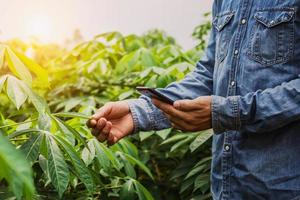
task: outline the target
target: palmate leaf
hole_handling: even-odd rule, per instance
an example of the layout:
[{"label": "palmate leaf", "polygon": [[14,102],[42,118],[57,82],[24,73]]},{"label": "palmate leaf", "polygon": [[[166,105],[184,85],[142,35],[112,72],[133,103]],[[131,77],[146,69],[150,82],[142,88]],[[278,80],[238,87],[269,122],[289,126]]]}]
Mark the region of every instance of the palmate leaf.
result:
[{"label": "palmate leaf", "polygon": [[92,175],[89,170],[86,166],[84,162],[82,161],[77,153],[71,145],[66,141],[62,138],[57,136],[54,136],[55,139],[64,150],[67,154],[71,161],[77,173],[77,175],[79,178],[84,184],[88,190],[89,192],[93,192],[95,187],[95,186]]},{"label": "palmate leaf", "polygon": [[46,142],[47,150],[48,154],[47,163],[52,184],[58,192],[58,193],[61,198],[63,194],[67,188],[69,181],[69,170],[62,153],[55,141],[52,135],[48,134],[45,134],[46,138]]},{"label": "palmate leaf", "polygon": [[22,196],[27,200],[31,200],[35,192],[34,184],[33,183],[31,167],[22,154],[12,145],[9,142],[1,133],[0,135],[0,163],[1,167],[0,174],[0,178],[5,178],[9,185],[11,189],[17,198],[21,200]]}]

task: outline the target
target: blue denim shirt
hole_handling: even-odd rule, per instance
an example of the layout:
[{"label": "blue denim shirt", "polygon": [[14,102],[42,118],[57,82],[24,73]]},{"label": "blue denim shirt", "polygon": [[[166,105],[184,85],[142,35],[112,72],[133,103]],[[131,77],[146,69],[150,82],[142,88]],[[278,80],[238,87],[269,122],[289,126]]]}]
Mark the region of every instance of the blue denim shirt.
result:
[{"label": "blue denim shirt", "polygon": [[[215,0],[213,7],[213,27],[206,54],[197,64],[196,69],[179,82],[173,83],[161,90],[166,95],[175,100],[180,99],[192,99],[205,95],[212,95],[212,123],[214,132],[212,148],[212,154],[213,158],[211,175],[212,185],[211,189],[214,199],[239,200],[244,199],[248,200],[267,199],[275,200],[300,199],[300,135],[300,11],[299,13],[300,0]],[[164,116],[151,102],[152,101],[143,95],[140,99],[128,101],[133,115],[135,126],[135,131],[144,130],[161,129],[170,127],[170,123]]]}]

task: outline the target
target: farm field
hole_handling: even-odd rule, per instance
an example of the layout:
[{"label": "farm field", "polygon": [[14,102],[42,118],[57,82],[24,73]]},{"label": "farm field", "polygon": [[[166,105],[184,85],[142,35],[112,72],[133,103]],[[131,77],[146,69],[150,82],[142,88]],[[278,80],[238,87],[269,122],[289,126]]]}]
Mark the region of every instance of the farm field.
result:
[{"label": "farm field", "polygon": [[181,79],[192,70],[204,51],[208,33],[211,27],[209,21],[196,27],[192,36],[198,41],[198,45],[185,52],[171,36],[160,30],[151,30],[142,35],[124,35],[118,32],[112,32],[96,35],[92,40],[80,41],[74,39],[75,47],[70,49],[61,45],[40,43],[37,41],[27,42],[17,39],[0,42],[0,134],[0,199],[70,199],[79,200],[84,199],[159,200],[188,199],[201,200],[210,199],[209,186],[209,178],[211,155],[210,139],[212,134],[210,130],[201,132],[185,133],[172,129],[139,133],[126,138],[112,146],[97,141],[91,134],[85,123],[97,109],[108,102],[140,97],[135,88],[136,86],[165,87],[170,83]]}]

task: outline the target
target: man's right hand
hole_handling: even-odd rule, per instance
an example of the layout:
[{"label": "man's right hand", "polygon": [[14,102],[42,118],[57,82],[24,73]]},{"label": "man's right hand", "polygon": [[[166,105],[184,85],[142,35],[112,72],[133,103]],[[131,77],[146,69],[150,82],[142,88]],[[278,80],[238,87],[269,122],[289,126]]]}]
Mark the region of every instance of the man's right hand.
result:
[{"label": "man's right hand", "polygon": [[88,127],[92,128],[92,134],[101,142],[107,140],[108,144],[112,145],[119,141],[122,138],[132,133],[134,129],[134,125],[132,116],[129,107],[128,103],[124,101],[119,101],[117,102],[111,102],[106,104],[97,111],[87,123]]}]

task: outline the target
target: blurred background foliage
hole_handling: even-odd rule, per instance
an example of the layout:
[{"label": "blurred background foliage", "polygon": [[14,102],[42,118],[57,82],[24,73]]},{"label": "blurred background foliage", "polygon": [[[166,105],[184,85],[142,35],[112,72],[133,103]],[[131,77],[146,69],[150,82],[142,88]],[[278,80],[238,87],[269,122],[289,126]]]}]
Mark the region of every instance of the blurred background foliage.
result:
[{"label": "blurred background foliage", "polygon": [[[211,24],[209,20],[196,27],[192,35],[199,42],[196,47],[185,52],[174,39],[161,30],[151,30],[143,35],[123,35],[117,31],[97,35],[91,41],[83,41],[78,29],[65,46],[40,43],[36,40],[26,43],[17,39],[0,43],[0,162],[2,170],[0,172],[0,199],[125,199],[150,199],[162,200],[193,199],[198,200],[211,199],[209,178],[211,157],[211,130],[192,133],[185,133],[171,129],[138,133],[129,137],[110,147],[103,143],[97,142],[84,124],[90,115],[107,102],[139,97],[135,90],[135,86],[164,87],[172,82],[181,80],[186,74],[192,70],[204,51]],[[76,48],[69,48],[73,44],[77,44]]]}]

